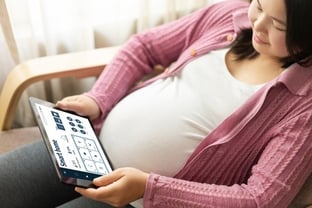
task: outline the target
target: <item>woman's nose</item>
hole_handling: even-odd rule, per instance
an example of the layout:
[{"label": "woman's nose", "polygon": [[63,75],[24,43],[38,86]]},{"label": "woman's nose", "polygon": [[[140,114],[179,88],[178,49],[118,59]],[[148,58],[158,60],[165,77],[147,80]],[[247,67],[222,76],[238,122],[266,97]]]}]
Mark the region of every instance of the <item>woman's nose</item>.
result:
[{"label": "woman's nose", "polygon": [[257,30],[261,31],[265,31],[268,26],[268,22],[267,19],[264,14],[260,14],[255,20],[253,24],[254,24],[254,28]]}]

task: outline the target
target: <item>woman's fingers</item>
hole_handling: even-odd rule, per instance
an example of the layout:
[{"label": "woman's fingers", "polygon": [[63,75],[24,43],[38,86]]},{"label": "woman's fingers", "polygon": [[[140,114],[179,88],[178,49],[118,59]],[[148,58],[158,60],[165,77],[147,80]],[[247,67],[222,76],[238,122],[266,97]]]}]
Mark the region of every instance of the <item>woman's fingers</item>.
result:
[{"label": "woman's fingers", "polygon": [[93,181],[94,185],[99,188],[89,188],[85,189],[77,187],[75,190],[82,195],[91,199],[104,202],[119,207],[138,199],[143,197],[148,176],[148,174],[139,170],[132,168],[120,168],[105,176],[101,176]]},{"label": "woman's fingers", "polygon": [[85,95],[74,95],[76,96],[72,96],[66,97],[56,103],[56,106],[64,110],[71,111],[83,116],[88,116],[91,120],[95,119],[100,116],[100,111],[99,107],[95,101],[91,98]]}]

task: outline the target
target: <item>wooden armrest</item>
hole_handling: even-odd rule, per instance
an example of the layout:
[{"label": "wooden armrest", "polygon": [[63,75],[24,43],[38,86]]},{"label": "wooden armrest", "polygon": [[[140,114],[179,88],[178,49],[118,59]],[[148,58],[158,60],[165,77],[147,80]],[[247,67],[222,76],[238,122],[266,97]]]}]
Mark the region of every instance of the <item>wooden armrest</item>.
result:
[{"label": "wooden armrest", "polygon": [[112,58],[120,47],[116,46],[114,47],[110,47],[81,52],[63,54],[59,55],[37,58],[18,65],[10,72],[3,86],[0,96],[0,101],[1,105],[0,112],[0,131],[7,130],[11,128],[14,116],[18,102],[24,90],[30,85],[39,81],[48,80],[56,78],[73,77],[83,78],[84,77],[98,76],[103,70],[105,66]]}]

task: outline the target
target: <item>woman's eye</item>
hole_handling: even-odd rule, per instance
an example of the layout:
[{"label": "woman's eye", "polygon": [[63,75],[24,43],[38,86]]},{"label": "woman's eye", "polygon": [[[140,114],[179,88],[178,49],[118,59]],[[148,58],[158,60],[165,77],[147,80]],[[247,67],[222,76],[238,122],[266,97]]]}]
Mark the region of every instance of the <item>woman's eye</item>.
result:
[{"label": "woman's eye", "polygon": [[274,23],[273,21],[273,25],[277,30],[285,32],[283,31],[287,31],[286,30],[285,26],[282,26],[278,24],[274,24]]},{"label": "woman's eye", "polygon": [[287,29],[277,27],[275,26],[276,29],[280,31],[285,32],[286,30]]}]

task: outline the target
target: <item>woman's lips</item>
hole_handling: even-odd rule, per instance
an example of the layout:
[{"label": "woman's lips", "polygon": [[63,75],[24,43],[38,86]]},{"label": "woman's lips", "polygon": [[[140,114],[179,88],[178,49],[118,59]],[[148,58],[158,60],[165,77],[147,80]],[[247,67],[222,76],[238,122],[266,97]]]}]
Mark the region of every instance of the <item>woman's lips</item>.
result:
[{"label": "woman's lips", "polygon": [[261,44],[268,44],[268,42],[264,41],[256,34],[254,34],[253,38],[256,43]]}]

